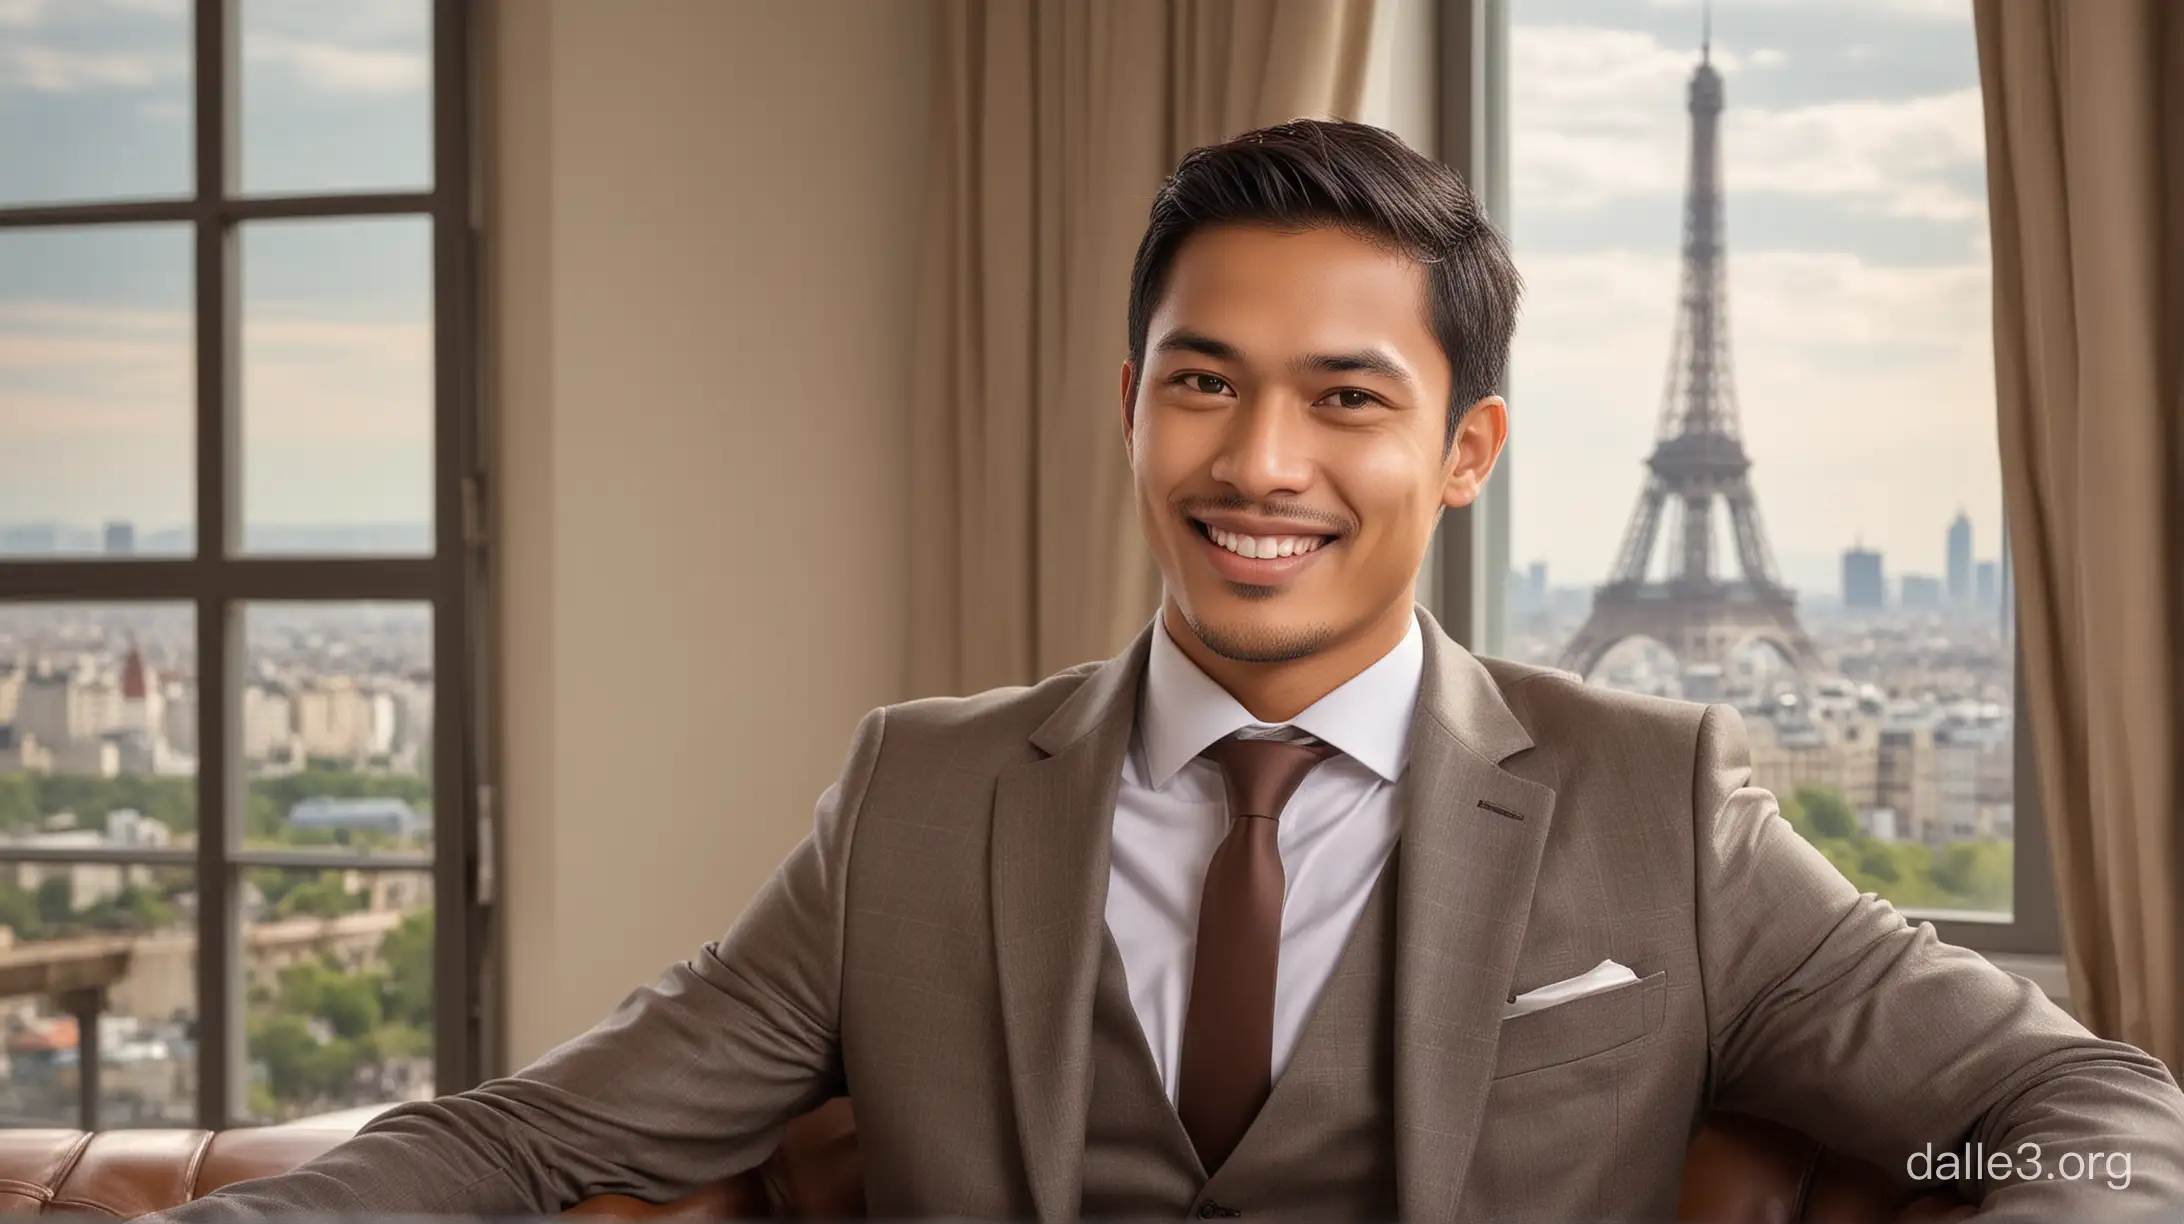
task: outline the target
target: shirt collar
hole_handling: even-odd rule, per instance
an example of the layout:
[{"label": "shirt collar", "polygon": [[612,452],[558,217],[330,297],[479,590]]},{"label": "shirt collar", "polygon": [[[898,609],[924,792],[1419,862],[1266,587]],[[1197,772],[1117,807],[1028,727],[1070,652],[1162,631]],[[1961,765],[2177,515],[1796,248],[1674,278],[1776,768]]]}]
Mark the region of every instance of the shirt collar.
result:
[{"label": "shirt collar", "polygon": [[[1397,781],[1407,763],[1411,724],[1423,675],[1423,639],[1415,614],[1403,639],[1383,657],[1297,715],[1287,724],[1329,743],[1391,783]],[[1163,617],[1152,635],[1139,723],[1148,783],[1158,789],[1214,742],[1242,729],[1266,727],[1202,670],[1171,640]]]}]

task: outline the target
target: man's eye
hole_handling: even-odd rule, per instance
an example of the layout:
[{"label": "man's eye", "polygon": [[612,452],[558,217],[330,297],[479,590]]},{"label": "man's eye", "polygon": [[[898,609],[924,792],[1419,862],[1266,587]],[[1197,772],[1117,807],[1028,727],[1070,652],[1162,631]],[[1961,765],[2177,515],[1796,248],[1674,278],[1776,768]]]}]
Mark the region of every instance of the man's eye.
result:
[{"label": "man's eye", "polygon": [[1228,384],[1221,377],[1200,373],[1188,373],[1180,376],[1177,381],[1189,390],[1205,394],[1220,394],[1228,389]]},{"label": "man's eye", "polygon": [[1336,406],[1346,409],[1360,409],[1369,407],[1378,402],[1377,397],[1366,391],[1355,389],[1342,389],[1329,394],[1336,402]]}]

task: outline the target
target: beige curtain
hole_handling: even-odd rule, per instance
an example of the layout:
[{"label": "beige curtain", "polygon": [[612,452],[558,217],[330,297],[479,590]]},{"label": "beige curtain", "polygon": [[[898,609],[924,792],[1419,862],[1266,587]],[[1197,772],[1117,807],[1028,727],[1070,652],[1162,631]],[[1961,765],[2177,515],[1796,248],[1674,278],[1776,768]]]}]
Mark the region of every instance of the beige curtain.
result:
[{"label": "beige curtain", "polygon": [[2184,423],[2184,5],[2172,0],[1975,0],[1985,105],[1995,273],[1995,332],[2002,457],[2031,718],[2075,1005],[2096,1032],[2135,1043],[2184,1071],[2184,802],[2178,759],[2184,752]]},{"label": "beige curtain", "polygon": [[1355,117],[1362,99],[1374,0],[935,0],[935,98],[913,405],[911,692],[963,693],[1023,682],[1118,651],[1157,606],[1159,579],[1140,540],[1120,432],[1120,386],[1129,272],[1153,193],[1184,151],[1257,127],[1305,116]]}]

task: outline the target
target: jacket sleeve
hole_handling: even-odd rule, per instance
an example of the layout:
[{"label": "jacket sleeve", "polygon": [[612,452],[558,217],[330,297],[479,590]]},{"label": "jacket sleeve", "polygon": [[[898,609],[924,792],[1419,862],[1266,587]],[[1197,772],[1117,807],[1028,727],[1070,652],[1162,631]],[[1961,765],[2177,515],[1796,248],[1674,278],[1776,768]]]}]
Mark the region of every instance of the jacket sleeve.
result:
[{"label": "jacket sleeve", "polygon": [[1699,943],[1705,985],[1715,1106],[1771,1117],[1930,1191],[1949,1190],[1950,1152],[1978,1165],[1954,1187],[1993,1211],[2032,1218],[2128,1218],[2138,1211],[2184,1203],[2184,1097],[2162,1063],[2130,1045],[2095,1038],[2033,986],[1972,952],[1942,943],[1930,924],[1912,925],[1887,902],[1858,890],[1781,818],[1775,796],[1752,786],[1743,724],[1732,707],[1713,706],[1700,721],[1694,783]]},{"label": "jacket sleeve", "polygon": [[149,1219],[188,1224],[205,1221],[347,1213],[493,1216],[550,1214],[594,1194],[617,1193],[660,1202],[753,1167],[771,1153],[788,1121],[842,1091],[838,1017],[845,878],[855,825],[880,752],[886,712],[876,709],[859,723],[845,768],[817,805],[815,824],[726,935],[629,996],[607,1019],[515,1075],[463,1092],[391,1109],[342,1145],[289,1173],[241,1183]]}]

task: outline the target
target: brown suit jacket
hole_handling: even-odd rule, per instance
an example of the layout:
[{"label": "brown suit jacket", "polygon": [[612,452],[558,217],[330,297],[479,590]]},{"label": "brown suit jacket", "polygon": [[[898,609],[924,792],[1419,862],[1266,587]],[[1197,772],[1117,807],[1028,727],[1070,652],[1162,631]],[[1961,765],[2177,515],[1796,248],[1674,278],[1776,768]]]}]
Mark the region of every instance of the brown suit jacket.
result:
[{"label": "brown suit jacket", "polygon": [[[2184,1097],[2156,1059],[2089,1035],[2035,989],[1857,891],[1779,817],[1772,795],[1751,786],[1742,726],[1734,710],[1606,692],[1560,673],[1470,656],[1423,613],[1427,650],[1410,763],[1398,793],[1405,821],[1397,870],[1395,1161],[1404,1218],[1669,1216],[1689,1133],[1709,1106],[1767,1115],[1886,1168],[1970,1141],[2021,1156],[2037,1143],[2046,1173],[2068,1154],[2130,1153],[2130,1183],[2011,1178],[1967,1186],[1990,1203],[2041,1211],[2184,1202]],[[610,1018],[515,1077],[390,1113],[327,1158],[171,1213],[177,1221],[303,1210],[499,1213],[548,1211],[599,1192],[666,1198],[760,1162],[793,1116],[853,1088],[866,1190],[874,1216],[1068,1217],[1077,1213],[1085,1160],[1090,1008],[1100,956],[1111,818],[1152,629],[1125,654],[1020,688],[885,707],[859,723],[840,780],[821,797],[813,830],[724,937],[629,998]],[[1505,1000],[1612,958],[1635,970],[1637,984],[1503,1021]]]}]

